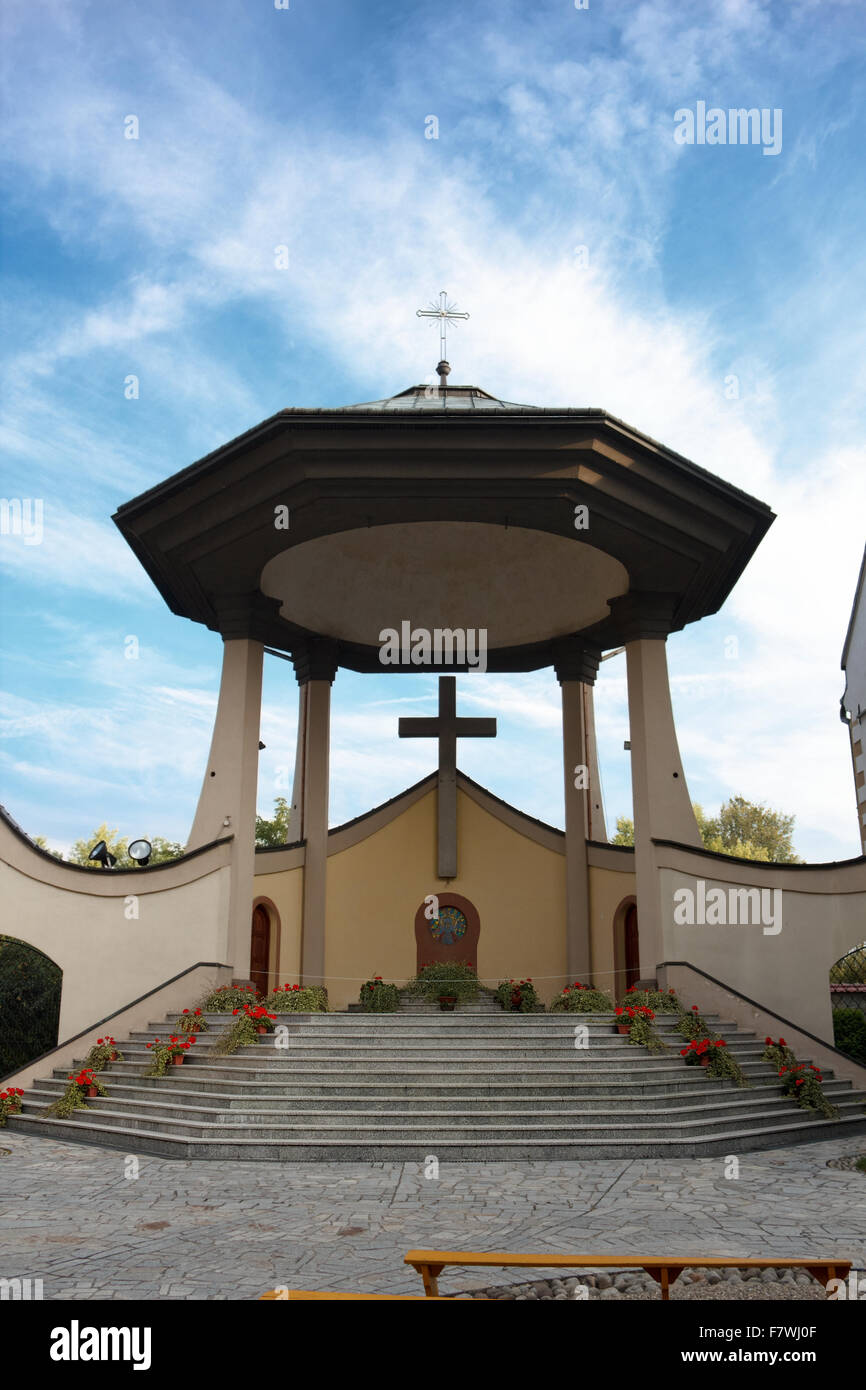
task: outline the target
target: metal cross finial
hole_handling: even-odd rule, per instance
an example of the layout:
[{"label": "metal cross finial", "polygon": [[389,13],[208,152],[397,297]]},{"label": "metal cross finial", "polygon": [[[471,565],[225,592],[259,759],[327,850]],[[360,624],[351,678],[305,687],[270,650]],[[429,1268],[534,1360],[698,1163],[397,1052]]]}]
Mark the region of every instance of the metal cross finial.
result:
[{"label": "metal cross finial", "polygon": [[456,311],[456,305],[448,301],[447,294],[444,290],[440,292],[438,304],[431,300],[429,309],[416,311],[417,317],[426,317],[439,320],[440,334],[440,362],[437,369],[440,375],[440,385],[445,388],[448,373],[447,369],[446,344],[446,332],[448,324],[461,320],[469,320],[470,314]]}]

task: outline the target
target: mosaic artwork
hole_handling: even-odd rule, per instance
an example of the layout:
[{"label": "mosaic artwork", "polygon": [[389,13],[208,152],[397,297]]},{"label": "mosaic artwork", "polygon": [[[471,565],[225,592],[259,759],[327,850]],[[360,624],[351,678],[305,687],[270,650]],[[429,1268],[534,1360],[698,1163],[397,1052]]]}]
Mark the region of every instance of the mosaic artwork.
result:
[{"label": "mosaic artwork", "polygon": [[431,934],[436,941],[446,945],[453,944],[464,936],[467,926],[467,920],[463,912],[453,906],[445,906],[440,908],[438,919],[431,920],[430,925]]}]

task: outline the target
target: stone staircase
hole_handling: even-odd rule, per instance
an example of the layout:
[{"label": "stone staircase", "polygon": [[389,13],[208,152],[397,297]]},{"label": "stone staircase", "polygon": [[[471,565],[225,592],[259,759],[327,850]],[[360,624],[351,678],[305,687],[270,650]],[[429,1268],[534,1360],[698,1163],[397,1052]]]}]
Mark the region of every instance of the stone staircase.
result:
[{"label": "stone staircase", "polygon": [[[410,1001],[396,1014],[373,1015],[360,1012],[282,1015],[288,1047],[278,1048],[270,1035],[228,1057],[213,1054],[214,1039],[233,1021],[230,1015],[207,1014],[210,1031],[201,1035],[185,1063],[157,1079],[142,1076],[150,1057],[145,1042],[171,1032],[174,1015],[119,1043],[124,1058],[101,1074],[109,1093],[63,1120],[46,1118],[45,1109],[64,1087],[69,1068],[59,1069],[26,1092],[22,1115],[9,1118],[9,1126],[21,1132],[176,1158],[297,1161],[422,1161],[430,1154],[444,1161],[562,1160],[727,1154],[866,1132],[866,1095],[825,1071],[825,1089],[840,1114],[832,1121],[802,1110],[780,1094],[772,1068],[761,1060],[763,1041],[710,1014],[709,1026],[724,1036],[751,1083],[744,1091],[683,1064],[673,1020],[658,1015],[656,1024],[670,1051],[651,1055],[615,1032],[612,1015],[506,1014],[486,995],[474,1003],[443,1014],[436,1006]],[[575,1049],[575,1026],[588,1026],[588,1047]]]}]

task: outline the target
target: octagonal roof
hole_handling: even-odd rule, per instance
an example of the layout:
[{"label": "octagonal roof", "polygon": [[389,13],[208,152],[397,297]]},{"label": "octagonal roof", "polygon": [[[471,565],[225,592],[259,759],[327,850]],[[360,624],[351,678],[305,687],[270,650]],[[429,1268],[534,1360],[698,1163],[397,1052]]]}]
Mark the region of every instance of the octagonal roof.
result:
[{"label": "octagonal roof", "polygon": [[[379,633],[405,619],[420,627],[488,629],[488,670],[527,670],[551,664],[577,638],[599,650],[631,639],[639,611],[655,636],[677,629],[719,609],[774,518],[769,507],[600,409],[533,407],[502,401],[476,386],[414,387],[379,401],[338,408],[284,410],[118,509],[114,520],[173,611],[231,637],[252,636],[291,655],[324,638],[344,667],[381,671]],[[579,529],[575,515],[584,507],[589,522]]]}]

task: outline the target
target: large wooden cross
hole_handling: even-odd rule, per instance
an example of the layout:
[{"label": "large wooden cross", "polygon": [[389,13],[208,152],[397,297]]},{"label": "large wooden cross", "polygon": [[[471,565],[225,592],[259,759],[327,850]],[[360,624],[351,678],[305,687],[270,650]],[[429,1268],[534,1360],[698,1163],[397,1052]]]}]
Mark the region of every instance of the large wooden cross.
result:
[{"label": "large wooden cross", "polygon": [[457,826],[456,741],[458,737],[495,737],[497,732],[496,718],[458,718],[456,714],[456,678],[452,676],[439,677],[439,717],[399,718],[398,732],[400,737],[438,737],[438,877],[451,880],[457,876]]}]

